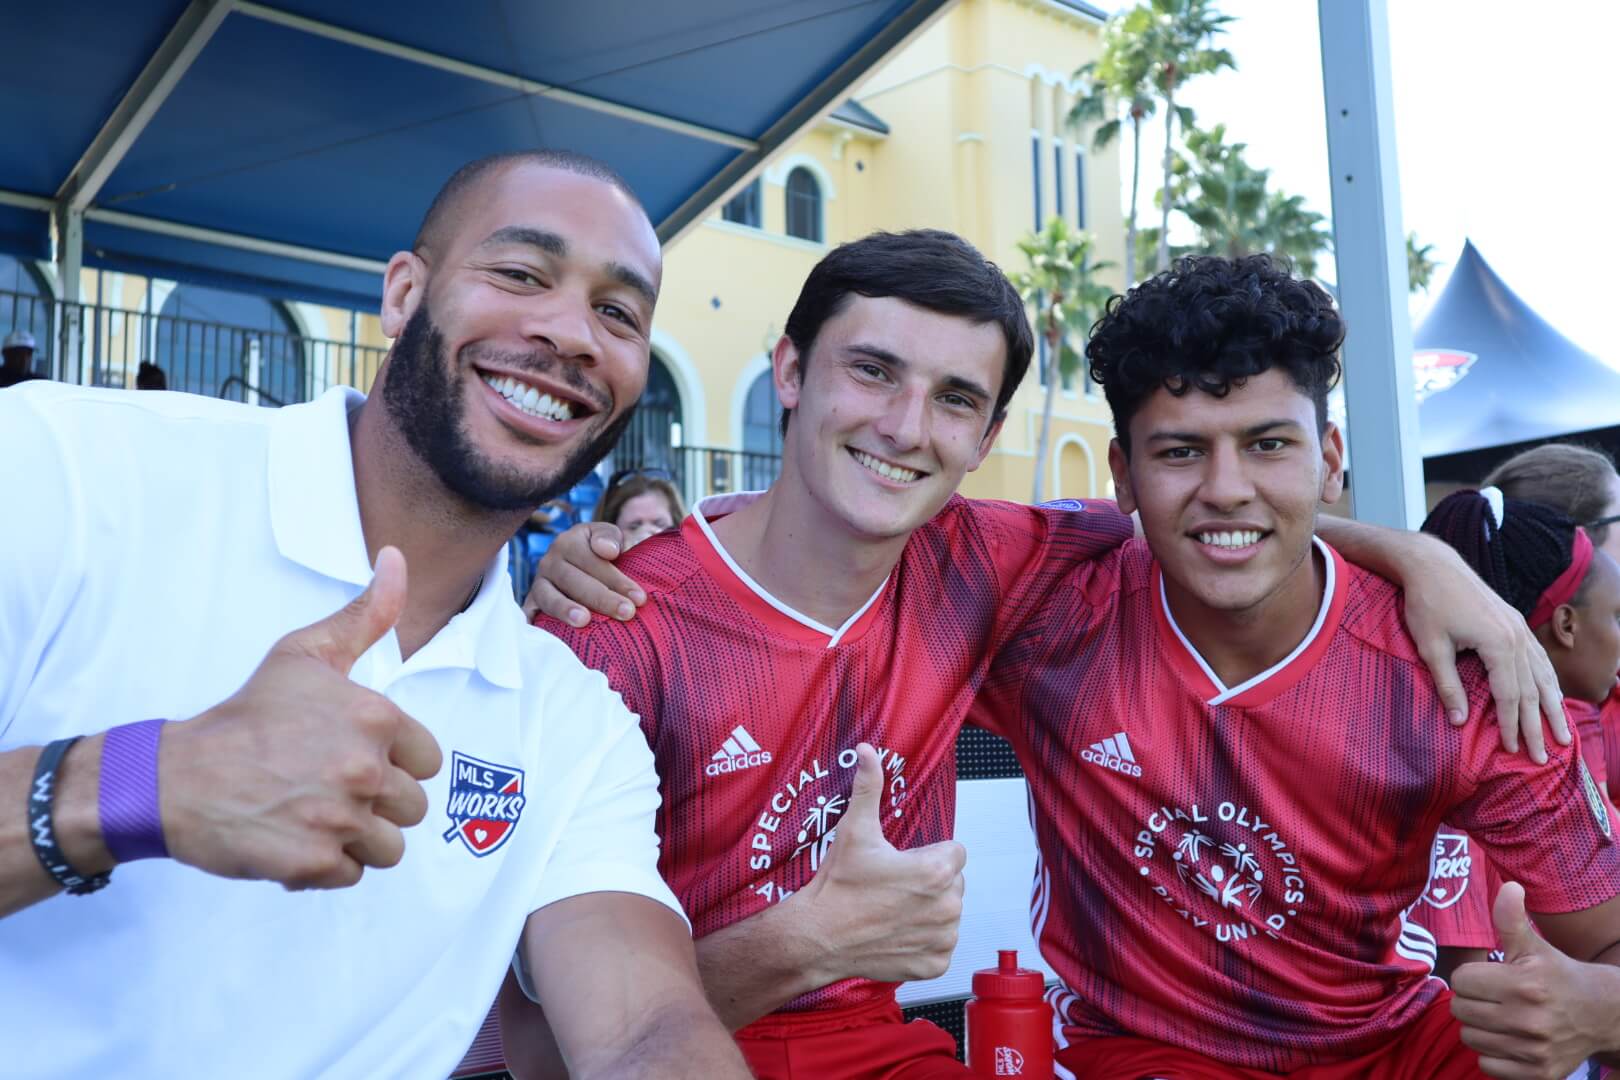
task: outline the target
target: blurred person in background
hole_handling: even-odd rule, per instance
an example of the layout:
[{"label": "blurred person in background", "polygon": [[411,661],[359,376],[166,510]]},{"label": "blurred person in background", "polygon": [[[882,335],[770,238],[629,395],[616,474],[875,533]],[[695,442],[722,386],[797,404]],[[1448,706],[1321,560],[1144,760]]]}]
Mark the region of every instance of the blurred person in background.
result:
[{"label": "blurred person in background", "polygon": [[166,375],[162,368],[155,364],[143,361],[139,366],[136,379],[136,390],[167,390]]},{"label": "blurred person in background", "polygon": [[618,527],[622,535],[625,550],[658,533],[680,524],[686,515],[682,499],[669,473],[660,469],[623,470],[614,475],[596,508],[592,520],[609,522]]},{"label": "blurred person in background", "polygon": [[[597,503],[590,520],[615,525],[621,533],[621,553],[658,533],[678,526],[686,517],[684,504],[670,474],[664,469],[623,469],[613,475]],[[523,605],[524,613],[532,619],[550,598],[562,599],[561,594],[542,576],[535,573],[535,564],[561,529],[571,524],[563,503],[563,517],[543,506],[532,521],[536,528],[527,544],[530,580]]]},{"label": "blurred person in background", "polygon": [[37,342],[27,330],[16,330],[6,337],[0,351],[5,361],[0,367],[0,388],[8,387],[21,382],[46,378],[31,369]]}]

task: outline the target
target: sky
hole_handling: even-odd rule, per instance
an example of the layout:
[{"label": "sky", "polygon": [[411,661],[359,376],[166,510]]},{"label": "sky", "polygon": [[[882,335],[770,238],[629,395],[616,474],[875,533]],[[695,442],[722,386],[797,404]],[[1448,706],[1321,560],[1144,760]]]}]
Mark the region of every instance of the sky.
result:
[{"label": "sky", "polygon": [[[1442,288],[1465,238],[1472,238],[1480,253],[1513,290],[1568,338],[1620,368],[1620,333],[1613,328],[1610,259],[1620,247],[1620,213],[1605,195],[1613,179],[1611,137],[1604,122],[1611,114],[1606,46],[1620,39],[1620,5],[1603,0],[1540,0],[1530,4],[1487,0],[1389,0],[1390,42],[1403,227],[1433,248],[1442,265],[1427,295],[1413,300],[1414,327]],[[1316,0],[1220,0],[1219,10],[1236,18],[1221,43],[1233,53],[1239,69],[1190,82],[1183,96],[1204,128],[1225,121],[1229,140],[1247,142],[1250,163],[1271,169],[1274,186],[1303,195],[1315,210],[1330,212],[1330,196]],[[1163,128],[1155,125],[1145,137],[1143,207],[1152,215],[1151,192],[1162,158]]]}]

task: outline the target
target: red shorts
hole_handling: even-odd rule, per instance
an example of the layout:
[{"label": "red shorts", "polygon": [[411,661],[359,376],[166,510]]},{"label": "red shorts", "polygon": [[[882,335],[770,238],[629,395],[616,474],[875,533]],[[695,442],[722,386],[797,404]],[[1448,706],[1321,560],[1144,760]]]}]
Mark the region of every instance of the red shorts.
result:
[{"label": "red shorts", "polygon": [[[1448,992],[1388,1044],[1362,1057],[1306,1067],[1284,1074],[1292,1080],[1481,1080],[1486,1075],[1479,1069],[1479,1056],[1460,1041],[1460,1026],[1450,1013],[1451,996]],[[1127,1037],[1102,1037],[1078,1041],[1058,1052],[1057,1062],[1078,1080],[1267,1080],[1280,1074],[1229,1065],[1197,1053],[1153,1041]]]},{"label": "red shorts", "polygon": [[957,1060],[955,1040],[941,1028],[922,1020],[906,1022],[893,998],[847,1009],[778,1014],[765,1017],[737,1033],[736,1040],[757,1080],[944,1080],[963,1080],[972,1076],[966,1066]]}]

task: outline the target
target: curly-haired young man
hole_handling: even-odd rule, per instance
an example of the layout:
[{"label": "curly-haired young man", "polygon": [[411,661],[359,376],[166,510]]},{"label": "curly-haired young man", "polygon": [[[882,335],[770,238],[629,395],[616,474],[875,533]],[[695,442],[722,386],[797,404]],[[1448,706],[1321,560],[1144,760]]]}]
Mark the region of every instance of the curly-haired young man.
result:
[{"label": "curly-haired young man", "polygon": [[[1105,389],[1117,426],[1109,457],[1122,509],[1138,511],[1145,538],[1076,568],[998,658],[975,720],[1004,734],[1026,762],[1041,858],[1032,912],[1041,949],[1063,981],[1056,990],[1062,1075],[1110,1078],[1408,1077],[1563,1076],[1589,1055],[1620,1049],[1620,861],[1608,812],[1584,798],[1578,748],[1554,747],[1547,767],[1501,751],[1489,723],[1453,727],[1400,619],[1401,593],[1393,583],[1349,564],[1315,535],[1318,507],[1341,495],[1343,438],[1325,413],[1345,329],[1327,294],[1266,257],[1188,259],[1112,302],[1087,347],[1093,376]],[[1433,939],[1406,919],[1429,879],[1431,846],[1442,818],[1479,835],[1513,879],[1495,913],[1512,955],[1467,1002],[1431,977]],[[1491,711],[1483,670],[1468,660],[1462,673],[1473,719]],[[1527,903],[1546,942],[1528,927]]]}]

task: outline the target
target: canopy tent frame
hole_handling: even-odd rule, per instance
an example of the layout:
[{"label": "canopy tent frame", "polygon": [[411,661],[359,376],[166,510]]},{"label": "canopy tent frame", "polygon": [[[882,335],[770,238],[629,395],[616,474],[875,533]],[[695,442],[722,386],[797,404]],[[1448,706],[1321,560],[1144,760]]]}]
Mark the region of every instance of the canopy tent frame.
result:
[{"label": "canopy tent frame", "polygon": [[380,275],[387,263],[354,251],[322,248],[97,205],[97,200],[108,181],[230,16],[239,16],[534,98],[542,98],[738,152],[654,226],[665,245],[698,223],[707,212],[753,178],[773,152],[831,113],[862,76],[935,23],[957,0],[910,0],[812,87],[756,138],[679,118],[366,33],[254,0],[190,0],[51,197],[0,188],[0,204],[48,215],[58,300],[65,301],[58,348],[53,351],[53,377],[74,379],[70,358],[79,356],[81,331],[77,318],[87,221],[238,251],[295,260],[307,264]]}]

